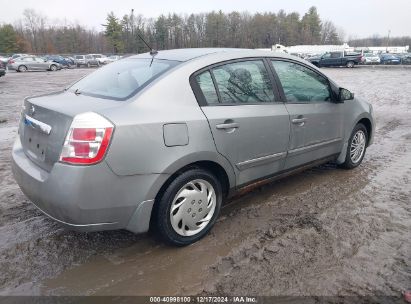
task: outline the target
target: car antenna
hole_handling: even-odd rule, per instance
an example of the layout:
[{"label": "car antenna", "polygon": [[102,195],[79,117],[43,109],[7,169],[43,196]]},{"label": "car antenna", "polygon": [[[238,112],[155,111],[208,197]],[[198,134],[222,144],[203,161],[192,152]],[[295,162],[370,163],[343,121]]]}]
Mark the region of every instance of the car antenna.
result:
[{"label": "car antenna", "polygon": [[152,48],[138,32],[137,34],[138,36],[143,42],[150,50],[150,55],[154,56],[159,53],[158,52],[158,51]]}]

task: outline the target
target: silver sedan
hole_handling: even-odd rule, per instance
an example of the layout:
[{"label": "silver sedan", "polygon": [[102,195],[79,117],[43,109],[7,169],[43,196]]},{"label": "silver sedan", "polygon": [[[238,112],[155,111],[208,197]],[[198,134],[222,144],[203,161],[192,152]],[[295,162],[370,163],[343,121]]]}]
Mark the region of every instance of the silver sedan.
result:
[{"label": "silver sedan", "polygon": [[11,69],[18,71],[16,72],[37,71],[42,71],[40,70],[47,71],[45,70],[52,71],[56,71],[61,69],[62,67],[60,64],[55,62],[46,60],[40,57],[32,56],[26,56],[24,57],[19,57],[10,61],[8,68]]},{"label": "silver sedan", "polygon": [[64,91],[28,98],[24,101],[18,136],[12,151],[14,176],[23,191],[41,211],[65,226],[75,230],[92,231],[123,228],[136,233],[146,232],[152,226],[167,242],[180,246],[190,244],[205,236],[216,222],[223,200],[239,191],[243,192],[263,183],[315,165],[332,161],[347,169],[352,169],[360,165],[368,147],[372,142],[375,126],[371,105],[335,83],[313,65],[293,56],[279,53],[247,50],[213,49],[179,49],[139,54],[110,64],[88,75]]}]

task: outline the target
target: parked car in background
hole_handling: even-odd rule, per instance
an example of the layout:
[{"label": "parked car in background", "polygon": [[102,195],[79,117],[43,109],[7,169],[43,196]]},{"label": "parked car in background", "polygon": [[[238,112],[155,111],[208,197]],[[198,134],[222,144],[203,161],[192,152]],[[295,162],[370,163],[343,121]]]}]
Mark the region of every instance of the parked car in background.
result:
[{"label": "parked car in background", "polygon": [[380,62],[380,56],[378,54],[368,53],[364,53],[363,56],[364,60],[364,64],[379,64]]},{"label": "parked car in background", "polygon": [[123,56],[116,55],[112,55],[108,57],[107,62],[108,63],[116,61],[121,59],[122,57]]},{"label": "parked car in background", "polygon": [[157,52],[155,56],[147,53],[129,57],[110,64],[86,76],[62,92],[25,99],[17,138],[12,151],[12,166],[15,178],[23,191],[35,205],[47,215],[69,228],[85,231],[124,229],[137,233],[146,232],[151,225],[169,243],[180,246],[190,244],[205,236],[216,222],[223,201],[227,196],[302,169],[330,161],[335,161],[346,169],[352,169],[361,164],[367,148],[372,142],[375,127],[371,104],[354,97],[353,93],[341,87],[312,65],[298,58],[278,52],[236,49],[180,49]]},{"label": "parked car in background", "polygon": [[62,67],[67,67],[67,68],[71,67],[72,63],[72,62],[59,55],[48,55],[44,57],[47,59],[47,60],[59,63]]},{"label": "parked car in background", "polygon": [[18,54],[14,54],[8,59],[15,59],[19,57],[26,56],[30,56],[28,54],[16,53]]},{"label": "parked car in background", "polygon": [[68,63],[69,61],[71,65],[74,66],[76,65],[76,62],[74,58],[70,56],[66,56],[68,57],[64,57],[66,61],[67,59]]},{"label": "parked car in background", "polygon": [[318,57],[311,57],[307,59],[311,63],[318,67],[346,66],[347,68],[352,68],[356,65],[360,64],[363,60],[361,54],[346,54],[345,52],[341,52],[328,52]]},{"label": "parked car in background", "polygon": [[87,67],[96,66],[100,66],[100,64],[98,60],[96,59],[91,55],[75,55],[74,57],[77,67],[85,66]]},{"label": "parked car in background", "polygon": [[404,55],[401,59],[401,63],[404,64],[411,64],[411,53],[408,53]]},{"label": "parked car in background", "polygon": [[0,62],[0,77],[5,76],[6,72],[5,70],[6,68],[5,62],[4,64],[1,60]]},{"label": "parked car in background", "polygon": [[7,63],[9,59],[9,57],[1,56],[0,57],[0,62],[5,63],[3,64],[7,64]]},{"label": "parked car in background", "polygon": [[24,54],[13,54],[8,60],[8,64],[12,63],[10,62],[17,59],[21,57],[30,56],[32,55]]},{"label": "parked car in background", "polygon": [[401,63],[401,59],[398,57],[392,54],[385,53],[380,55],[380,63],[383,64],[399,64]]},{"label": "parked car in background", "polygon": [[89,54],[92,56],[100,63],[100,65],[106,64],[108,60],[108,57],[104,55],[100,54]]},{"label": "parked car in background", "polygon": [[17,57],[16,59],[9,61],[8,69],[12,69],[18,71],[16,72],[36,71],[43,70],[56,71],[61,69],[62,67],[59,63],[48,60],[46,60],[42,58],[34,56],[26,56],[22,57]]}]

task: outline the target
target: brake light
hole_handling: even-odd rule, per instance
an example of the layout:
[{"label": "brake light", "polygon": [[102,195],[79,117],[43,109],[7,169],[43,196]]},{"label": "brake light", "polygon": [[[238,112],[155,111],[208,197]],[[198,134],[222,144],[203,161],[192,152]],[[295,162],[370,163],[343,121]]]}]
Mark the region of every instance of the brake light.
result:
[{"label": "brake light", "polygon": [[88,112],[75,116],[69,130],[64,143],[60,158],[61,162],[72,164],[78,164],[89,165],[98,163],[103,159],[109,146],[114,127],[113,124],[103,117],[98,114],[92,112]]}]

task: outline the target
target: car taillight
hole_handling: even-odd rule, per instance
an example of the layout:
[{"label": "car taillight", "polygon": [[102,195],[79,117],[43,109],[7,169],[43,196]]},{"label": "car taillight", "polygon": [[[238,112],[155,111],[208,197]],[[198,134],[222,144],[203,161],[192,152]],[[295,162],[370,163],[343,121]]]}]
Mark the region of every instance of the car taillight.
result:
[{"label": "car taillight", "polygon": [[60,157],[60,161],[64,163],[89,165],[98,163],[103,159],[110,143],[114,128],[113,124],[103,117],[93,112],[88,112],[75,116],[66,137]]},{"label": "car taillight", "polygon": [[13,60],[9,60],[9,62],[7,63],[12,64],[16,62]]}]

